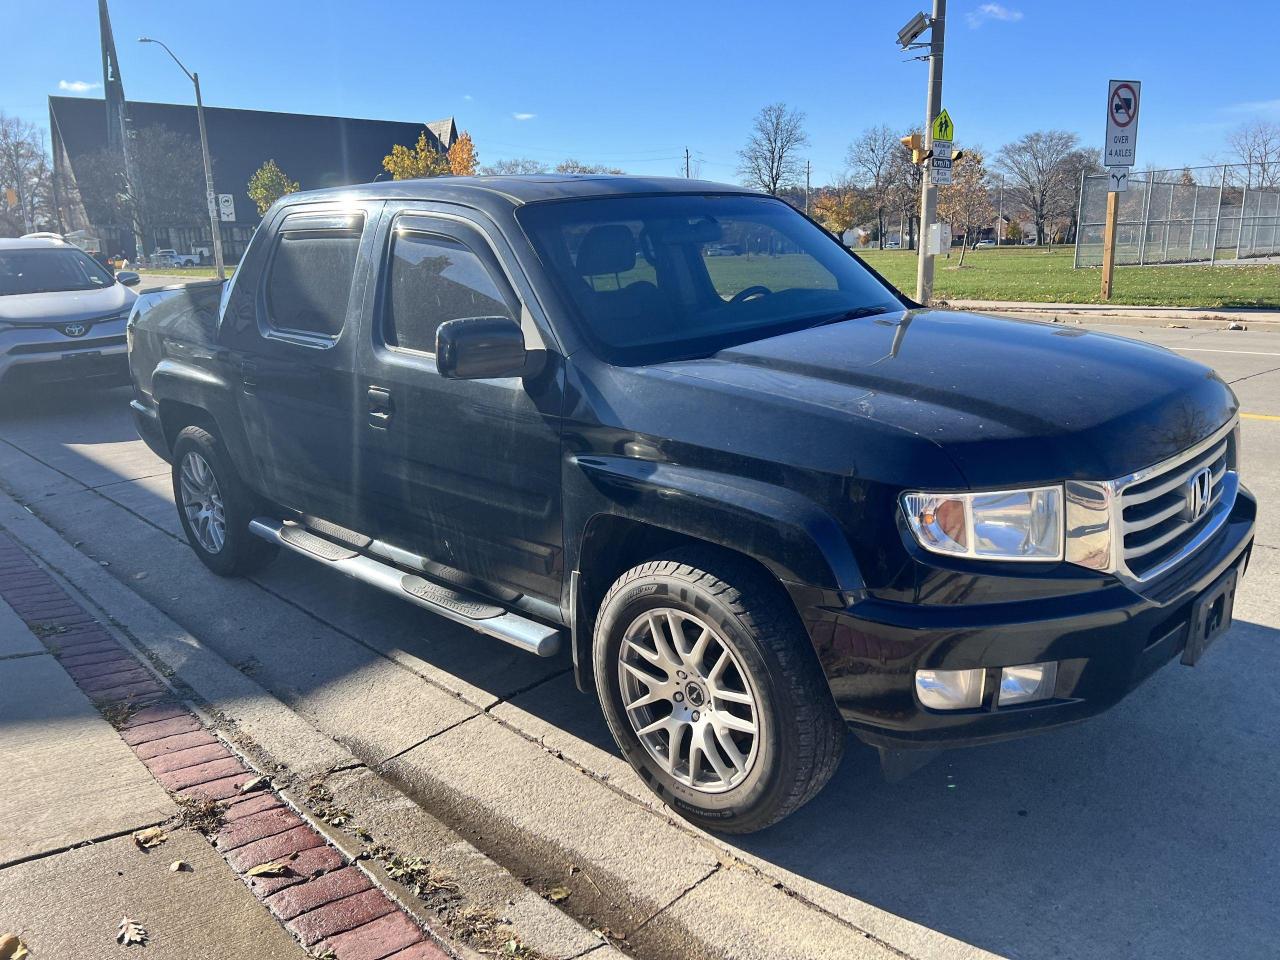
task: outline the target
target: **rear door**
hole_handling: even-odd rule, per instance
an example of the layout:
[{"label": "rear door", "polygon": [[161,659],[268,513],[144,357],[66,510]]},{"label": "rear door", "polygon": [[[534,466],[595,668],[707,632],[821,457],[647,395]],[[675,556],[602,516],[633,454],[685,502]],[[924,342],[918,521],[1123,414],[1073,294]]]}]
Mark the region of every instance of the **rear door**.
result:
[{"label": "rear door", "polygon": [[372,244],[383,202],[336,206],[331,203],[287,207],[259,263],[249,268],[259,272],[255,283],[235,285],[250,300],[226,318],[239,326],[234,335],[237,350],[232,364],[238,376],[242,416],[269,495],[287,508],[358,528],[363,521],[357,482],[357,428],[365,408],[355,364],[358,326],[367,285]]},{"label": "rear door", "polygon": [[379,245],[382,268],[376,295],[369,297],[369,337],[362,338],[362,371],[367,410],[359,425],[367,502],[373,507],[374,536],[476,578],[484,584],[560,602],[562,541],[560,449],[561,369],[558,355],[548,350],[543,370],[535,377],[461,381],[441,378],[435,366],[435,331],[443,321],[470,316],[505,316],[520,322],[531,350],[542,346],[542,334],[525,304],[531,294],[498,236],[486,230],[481,220],[427,209],[387,211]]}]

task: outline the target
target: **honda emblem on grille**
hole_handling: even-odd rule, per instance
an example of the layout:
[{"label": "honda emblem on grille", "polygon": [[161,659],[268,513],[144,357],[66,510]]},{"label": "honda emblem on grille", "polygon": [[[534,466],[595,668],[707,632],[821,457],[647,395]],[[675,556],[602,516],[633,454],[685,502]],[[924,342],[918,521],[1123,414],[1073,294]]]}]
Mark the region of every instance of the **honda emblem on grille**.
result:
[{"label": "honda emblem on grille", "polygon": [[86,325],[82,323],[68,323],[62,329],[63,333],[69,337],[75,338],[83,336],[87,331]]},{"label": "honda emblem on grille", "polygon": [[1186,484],[1186,499],[1185,516],[1190,523],[1200,519],[1206,512],[1209,507],[1213,484],[1213,476],[1211,467],[1206,467],[1194,474]]}]

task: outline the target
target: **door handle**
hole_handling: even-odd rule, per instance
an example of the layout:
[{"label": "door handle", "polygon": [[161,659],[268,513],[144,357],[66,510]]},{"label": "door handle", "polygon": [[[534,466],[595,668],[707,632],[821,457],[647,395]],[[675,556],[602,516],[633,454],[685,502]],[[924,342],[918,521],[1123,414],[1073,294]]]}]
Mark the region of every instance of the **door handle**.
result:
[{"label": "door handle", "polygon": [[394,408],[390,391],[385,388],[370,386],[367,391],[368,405],[368,421],[371,426],[380,429],[386,429],[393,414]]}]

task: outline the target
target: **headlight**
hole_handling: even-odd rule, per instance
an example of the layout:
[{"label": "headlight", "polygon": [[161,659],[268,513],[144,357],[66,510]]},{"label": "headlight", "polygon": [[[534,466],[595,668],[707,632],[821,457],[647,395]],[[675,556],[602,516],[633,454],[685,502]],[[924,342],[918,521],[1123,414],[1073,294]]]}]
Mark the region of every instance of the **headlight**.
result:
[{"label": "headlight", "polygon": [[912,533],[923,548],[936,553],[977,559],[1051,561],[1063,559],[1064,533],[1062,487],[1050,487],[975,493],[904,493],[901,499],[902,508]]}]

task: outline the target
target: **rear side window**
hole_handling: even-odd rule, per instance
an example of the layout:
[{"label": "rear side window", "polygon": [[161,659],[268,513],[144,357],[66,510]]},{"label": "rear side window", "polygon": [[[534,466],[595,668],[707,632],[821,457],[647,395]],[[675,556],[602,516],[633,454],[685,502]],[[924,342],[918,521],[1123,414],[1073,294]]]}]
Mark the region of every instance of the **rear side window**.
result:
[{"label": "rear side window", "polygon": [[285,221],[270,266],[266,286],[267,309],[271,325],[277,329],[333,338],[339,335],[345,321],[363,223],[359,217],[290,217]]},{"label": "rear side window", "polygon": [[440,324],[452,319],[486,316],[512,317],[512,312],[505,299],[501,288],[482,259],[462,242],[437,235],[397,231],[392,244],[384,311],[384,338],[387,345],[432,354],[436,348],[436,332]]}]

